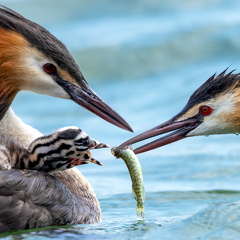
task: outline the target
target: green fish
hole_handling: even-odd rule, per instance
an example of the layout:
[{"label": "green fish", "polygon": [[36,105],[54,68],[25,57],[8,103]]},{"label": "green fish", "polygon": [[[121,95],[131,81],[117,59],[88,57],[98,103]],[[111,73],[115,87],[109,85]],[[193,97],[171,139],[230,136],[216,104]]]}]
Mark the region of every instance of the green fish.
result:
[{"label": "green fish", "polygon": [[127,146],[122,149],[114,148],[111,149],[112,154],[117,158],[122,158],[127,166],[129,171],[132,182],[132,190],[134,197],[135,198],[137,202],[137,206],[136,210],[137,214],[137,220],[144,220],[144,208],[145,192],[143,179],[142,170],[141,166],[137,157],[134,153],[131,147]]}]

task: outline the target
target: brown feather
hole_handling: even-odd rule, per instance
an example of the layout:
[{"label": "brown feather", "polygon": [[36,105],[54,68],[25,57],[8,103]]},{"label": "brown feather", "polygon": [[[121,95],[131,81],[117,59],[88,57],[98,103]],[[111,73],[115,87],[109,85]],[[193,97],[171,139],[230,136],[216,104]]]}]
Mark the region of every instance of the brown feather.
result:
[{"label": "brown feather", "polygon": [[0,60],[0,120],[2,118],[12,102],[16,95],[20,90],[21,78],[23,69],[19,66],[20,58],[22,51],[27,47],[27,42],[18,34],[11,31],[5,30],[7,29],[0,28],[0,53],[1,57]]}]

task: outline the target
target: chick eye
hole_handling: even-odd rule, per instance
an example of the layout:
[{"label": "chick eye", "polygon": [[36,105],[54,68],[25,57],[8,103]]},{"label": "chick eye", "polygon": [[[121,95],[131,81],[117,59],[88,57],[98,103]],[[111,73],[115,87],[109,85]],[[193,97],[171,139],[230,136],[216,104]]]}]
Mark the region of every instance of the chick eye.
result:
[{"label": "chick eye", "polygon": [[212,108],[206,105],[204,105],[200,107],[200,112],[203,114],[201,115],[207,116],[211,114],[213,110]]},{"label": "chick eye", "polygon": [[57,72],[57,69],[55,65],[51,63],[47,63],[43,65],[43,69],[46,73],[51,74],[53,74]]}]

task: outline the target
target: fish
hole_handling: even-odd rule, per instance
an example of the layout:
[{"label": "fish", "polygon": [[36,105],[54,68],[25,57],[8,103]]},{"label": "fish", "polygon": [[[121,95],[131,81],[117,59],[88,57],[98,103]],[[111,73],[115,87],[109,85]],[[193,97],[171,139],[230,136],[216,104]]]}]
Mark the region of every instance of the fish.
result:
[{"label": "fish", "polygon": [[111,153],[117,158],[122,158],[124,161],[129,171],[130,176],[132,181],[132,189],[133,195],[137,203],[136,210],[137,220],[144,220],[145,216],[144,210],[145,192],[143,177],[142,170],[140,163],[137,157],[130,146],[125,146],[125,147],[118,149],[120,148],[115,147],[111,149]]}]

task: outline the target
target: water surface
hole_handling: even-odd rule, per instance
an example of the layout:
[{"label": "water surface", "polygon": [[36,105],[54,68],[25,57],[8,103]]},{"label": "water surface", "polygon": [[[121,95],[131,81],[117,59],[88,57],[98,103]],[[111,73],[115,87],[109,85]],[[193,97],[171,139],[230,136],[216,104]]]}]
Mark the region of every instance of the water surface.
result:
[{"label": "water surface", "polygon": [[[155,126],[166,120],[179,112],[185,104],[193,91],[215,72],[219,73],[227,68],[239,70],[240,62],[239,54],[240,48],[240,17],[239,12],[240,2],[236,0],[205,0],[161,1],[157,0],[125,1],[48,0],[2,0],[1,4],[6,5],[45,27],[65,43],[76,59],[85,77],[93,89],[131,124],[136,134]],[[193,240],[206,239],[239,239],[240,195],[240,184],[239,137],[232,135],[190,138],[153,151],[139,155],[144,175],[146,194],[146,222],[137,222],[135,214],[135,202],[132,195],[130,179],[124,162],[113,157],[107,149],[95,151],[92,155],[105,164],[103,168],[92,164],[78,167],[91,183],[97,194],[102,207],[103,217],[102,223],[91,225],[81,225],[16,232],[2,235],[2,239],[82,239],[86,240],[105,239],[189,239]],[[95,138],[114,147],[134,135],[111,125],[69,101],[25,92],[18,95],[13,105],[14,111],[26,122],[44,133],[48,133],[60,127],[71,125],[78,126]]]}]

